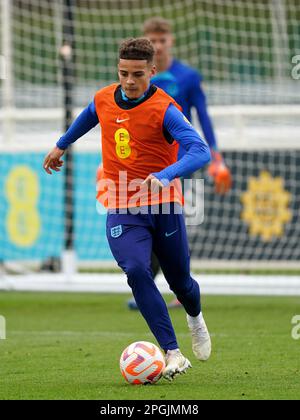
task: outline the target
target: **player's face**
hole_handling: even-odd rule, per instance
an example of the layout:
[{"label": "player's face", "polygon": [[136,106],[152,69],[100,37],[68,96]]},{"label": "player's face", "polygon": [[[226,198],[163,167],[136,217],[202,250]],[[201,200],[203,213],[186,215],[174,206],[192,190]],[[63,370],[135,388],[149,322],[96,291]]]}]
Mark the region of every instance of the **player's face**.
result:
[{"label": "player's face", "polygon": [[155,60],[159,61],[167,59],[171,55],[171,51],[174,41],[172,34],[168,33],[149,33],[145,36],[150,40],[154,47],[155,51]]},{"label": "player's face", "polygon": [[120,83],[126,95],[130,99],[137,99],[142,96],[149,86],[151,77],[156,73],[155,66],[151,63],[149,63],[145,60],[135,60],[119,59],[118,72]]}]

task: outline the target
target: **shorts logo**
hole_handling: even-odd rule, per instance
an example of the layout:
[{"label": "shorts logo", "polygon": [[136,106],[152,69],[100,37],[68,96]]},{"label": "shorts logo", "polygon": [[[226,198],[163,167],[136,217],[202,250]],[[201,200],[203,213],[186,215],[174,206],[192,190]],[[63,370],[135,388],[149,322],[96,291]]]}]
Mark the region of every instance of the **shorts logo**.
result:
[{"label": "shorts logo", "polygon": [[170,233],[166,232],[165,231],[165,235],[167,238],[175,234],[178,230],[177,228],[176,230]]},{"label": "shorts logo", "polygon": [[113,238],[117,238],[121,236],[123,232],[122,227],[122,225],[117,225],[119,226],[116,226],[112,228],[111,229],[111,237]]}]

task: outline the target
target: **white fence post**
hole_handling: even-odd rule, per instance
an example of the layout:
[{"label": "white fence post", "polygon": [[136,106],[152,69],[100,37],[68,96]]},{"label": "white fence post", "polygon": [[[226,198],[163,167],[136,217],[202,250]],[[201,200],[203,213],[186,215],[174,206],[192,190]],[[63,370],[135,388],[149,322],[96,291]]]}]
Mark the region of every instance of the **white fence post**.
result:
[{"label": "white fence post", "polygon": [[3,88],[3,127],[2,136],[3,143],[6,142],[12,141],[14,133],[14,118],[13,114],[14,104],[13,70],[12,37],[12,6],[13,2],[10,0],[1,0],[2,12],[1,14],[2,18],[1,24],[2,32],[2,51],[3,73],[3,78],[2,82]]},{"label": "white fence post", "polygon": [[288,77],[288,70],[290,65],[289,48],[289,42],[287,25],[286,10],[285,0],[272,0],[270,4],[270,9],[272,22],[273,36],[274,45],[273,49],[275,57],[273,62],[275,67],[274,74],[278,82],[281,82]]}]

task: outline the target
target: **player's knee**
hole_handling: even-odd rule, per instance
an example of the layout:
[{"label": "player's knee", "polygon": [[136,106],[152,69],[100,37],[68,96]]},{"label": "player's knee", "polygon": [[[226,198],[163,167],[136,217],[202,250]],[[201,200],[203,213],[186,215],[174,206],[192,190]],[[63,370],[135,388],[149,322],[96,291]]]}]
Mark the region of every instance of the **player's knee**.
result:
[{"label": "player's knee", "polygon": [[133,262],[127,266],[125,271],[127,276],[129,286],[132,288],[139,282],[144,282],[145,278],[149,277],[149,269],[146,268],[145,265],[140,262],[136,261],[134,262]]}]

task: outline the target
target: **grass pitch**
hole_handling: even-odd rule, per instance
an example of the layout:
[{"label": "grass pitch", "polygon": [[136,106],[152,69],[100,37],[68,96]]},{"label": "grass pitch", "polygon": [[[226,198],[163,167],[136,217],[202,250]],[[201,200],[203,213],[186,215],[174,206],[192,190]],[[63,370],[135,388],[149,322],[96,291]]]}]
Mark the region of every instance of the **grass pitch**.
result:
[{"label": "grass pitch", "polygon": [[208,399],[300,399],[300,340],[294,340],[291,335],[292,327],[291,320],[293,316],[300,313],[300,298],[246,297],[232,297],[210,296],[203,298],[203,311],[212,336],[213,352],[211,359],[205,363],[198,362],[192,354],[190,337],[187,329],[184,311],[180,308],[170,311],[182,352],[191,360],[194,367],[171,383],[161,380],[153,386],[133,386],[126,383],[119,372],[119,358],[122,351],[129,343],[139,340],[155,341],[140,314],[135,311],[129,311],[126,306],[127,295],[103,294],[29,293],[0,292],[0,315],[5,316],[7,325],[7,340],[0,340],[0,399],[113,399],[124,400],[129,399],[164,400],[189,399],[193,400]]}]

